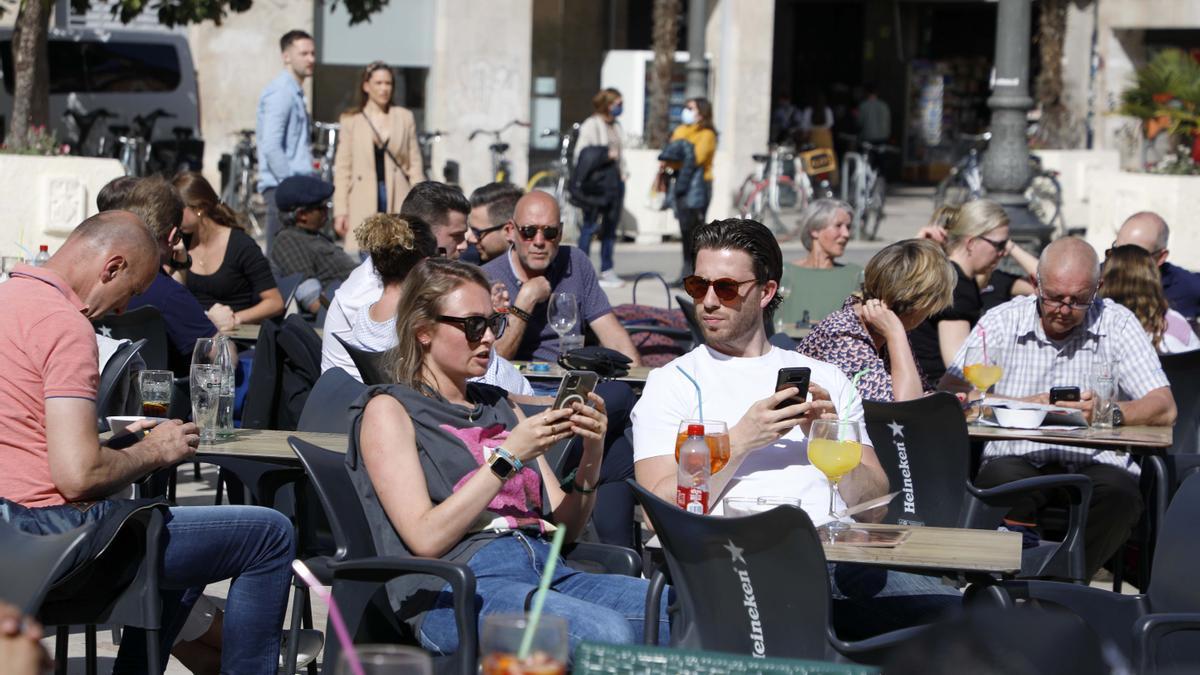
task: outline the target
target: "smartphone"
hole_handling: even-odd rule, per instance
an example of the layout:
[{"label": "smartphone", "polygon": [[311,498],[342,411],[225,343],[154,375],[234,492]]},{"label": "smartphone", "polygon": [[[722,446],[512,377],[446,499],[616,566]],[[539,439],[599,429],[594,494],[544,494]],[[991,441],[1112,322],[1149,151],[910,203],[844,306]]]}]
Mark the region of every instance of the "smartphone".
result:
[{"label": "smartphone", "polygon": [[569,370],[563,375],[552,409],[560,409],[568,407],[575,402],[579,402],[585,405],[591,405],[587,395],[592,392],[597,385],[599,377],[596,372],[579,370]]},{"label": "smartphone", "polygon": [[1061,401],[1078,402],[1081,398],[1080,388],[1076,386],[1060,386],[1051,388],[1049,394],[1049,403],[1054,404]]},{"label": "smartphone", "polygon": [[777,409],[806,402],[808,393],[811,371],[809,367],[792,367],[788,368],[782,368],[778,371],[775,392],[791,387],[795,387],[799,389],[798,395],[787,399],[778,405]]}]

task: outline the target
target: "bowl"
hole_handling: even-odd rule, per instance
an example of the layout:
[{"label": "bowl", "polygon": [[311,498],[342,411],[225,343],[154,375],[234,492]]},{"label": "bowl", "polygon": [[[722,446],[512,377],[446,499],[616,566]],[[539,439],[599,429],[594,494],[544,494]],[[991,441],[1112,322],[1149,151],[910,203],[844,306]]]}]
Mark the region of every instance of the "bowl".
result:
[{"label": "bowl", "polygon": [[1011,409],[1003,407],[994,407],[992,409],[998,424],[1003,427],[1022,429],[1035,429],[1041,426],[1047,414],[1047,410],[1025,409]]},{"label": "bowl", "polygon": [[106,420],[113,435],[123,433],[129,425],[136,421],[147,420],[153,421],[159,423],[167,421],[167,418],[158,417],[136,416],[108,416]]},{"label": "bowl", "polygon": [[749,516],[764,512],[783,505],[801,506],[800,500],[792,497],[781,497],[764,496],[762,497],[728,497],[723,500],[723,516],[728,517],[742,517]]}]

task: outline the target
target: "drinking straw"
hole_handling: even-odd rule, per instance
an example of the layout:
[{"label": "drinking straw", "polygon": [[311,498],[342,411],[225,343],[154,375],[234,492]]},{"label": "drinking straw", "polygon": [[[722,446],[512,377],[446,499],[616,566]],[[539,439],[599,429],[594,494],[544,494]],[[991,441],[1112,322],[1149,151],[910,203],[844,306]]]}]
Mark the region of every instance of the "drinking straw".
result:
[{"label": "drinking straw", "polygon": [[693,385],[696,391],[698,403],[698,407],[699,419],[702,424],[704,420],[702,398],[701,389],[697,381],[689,374],[676,364],[675,368],[687,378]]},{"label": "drinking straw", "polygon": [[854,375],[851,380],[852,388],[844,391],[841,409],[848,409],[850,401],[848,399],[852,391],[857,391],[857,386],[862,377],[868,372],[869,368],[863,368]]},{"label": "drinking straw", "polygon": [[552,541],[548,559],[535,595],[517,656],[520,661],[528,657],[550,585],[565,535],[565,527],[558,527],[555,532]]},{"label": "drinking straw", "polygon": [[986,366],[989,362],[987,352],[986,331],[981,325],[979,328],[980,332],[980,336],[982,344],[983,361]]},{"label": "drinking straw", "polygon": [[352,675],[364,675],[362,664],[339,609],[332,596],[319,581],[302,560],[293,560],[292,567],[296,574],[309,586],[313,593],[317,595],[327,604],[330,619],[333,624],[336,635],[346,656]]}]

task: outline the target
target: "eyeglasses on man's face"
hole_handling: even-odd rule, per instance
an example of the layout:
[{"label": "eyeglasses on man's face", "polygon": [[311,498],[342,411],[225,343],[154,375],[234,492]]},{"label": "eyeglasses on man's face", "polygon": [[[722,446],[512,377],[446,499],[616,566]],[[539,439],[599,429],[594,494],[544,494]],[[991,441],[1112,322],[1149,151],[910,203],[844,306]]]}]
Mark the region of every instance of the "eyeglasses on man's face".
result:
[{"label": "eyeglasses on man's face", "polygon": [[708,289],[712,287],[718,298],[724,301],[731,301],[739,296],[739,290],[742,285],[758,281],[753,278],[741,281],[730,278],[721,278],[714,280],[709,280],[697,275],[691,275],[683,279],[684,290],[694,299],[698,301],[703,299],[707,295]]},{"label": "eyeglasses on man's face", "polygon": [[490,329],[495,339],[500,339],[507,327],[507,315],[502,313],[495,313],[486,317],[479,315],[463,317],[456,317],[444,315],[438,315],[435,319],[439,322],[454,325],[461,329],[470,343],[477,343],[481,341],[486,331]]},{"label": "eyeglasses on man's face", "polygon": [[504,228],[507,223],[501,223],[501,224],[484,228],[477,228],[471,225],[470,229],[477,241],[482,239],[485,236],[490,233]]},{"label": "eyeglasses on man's face", "polygon": [[1068,308],[1073,311],[1083,311],[1088,309],[1092,304],[1095,298],[1096,292],[1093,291],[1086,302],[1070,302],[1075,299],[1068,297],[1047,297],[1040,288],[1037,294],[1039,300],[1048,311],[1060,311],[1063,307]]},{"label": "eyeglasses on man's face", "polygon": [[561,223],[558,224],[546,226],[532,225],[516,225],[515,229],[520,236],[525,240],[530,241],[535,239],[540,230],[547,241],[556,240],[561,232]]}]

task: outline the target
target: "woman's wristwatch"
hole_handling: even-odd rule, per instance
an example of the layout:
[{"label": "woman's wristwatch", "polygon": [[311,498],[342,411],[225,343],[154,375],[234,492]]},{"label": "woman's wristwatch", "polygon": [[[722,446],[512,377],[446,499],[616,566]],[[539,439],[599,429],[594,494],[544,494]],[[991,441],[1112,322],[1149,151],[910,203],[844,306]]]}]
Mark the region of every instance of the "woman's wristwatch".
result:
[{"label": "woman's wristwatch", "polygon": [[501,447],[495,447],[492,454],[487,460],[487,464],[493,473],[503,481],[506,481],[513,476],[523,468],[523,463],[508,451]]}]

